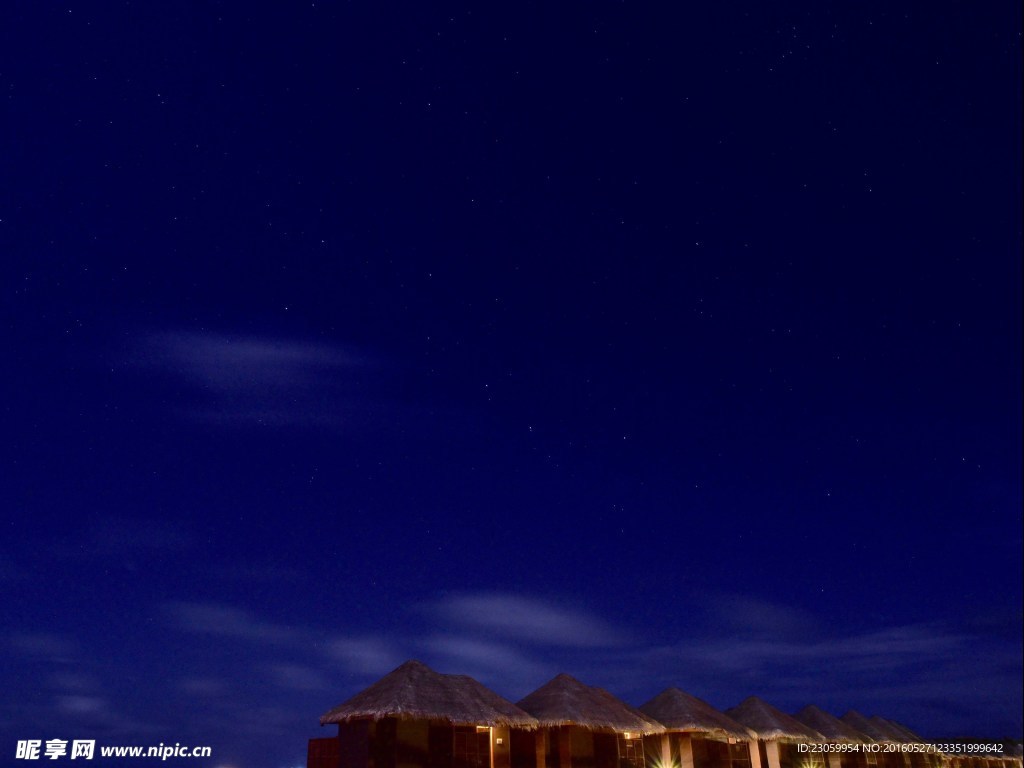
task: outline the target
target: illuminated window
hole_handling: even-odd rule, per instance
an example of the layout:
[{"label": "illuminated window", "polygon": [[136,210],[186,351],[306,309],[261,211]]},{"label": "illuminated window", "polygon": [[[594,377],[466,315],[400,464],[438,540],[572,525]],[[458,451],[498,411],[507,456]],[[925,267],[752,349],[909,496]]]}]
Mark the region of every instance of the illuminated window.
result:
[{"label": "illuminated window", "polygon": [[623,733],[618,735],[618,744],[619,762],[620,768],[645,768],[645,762],[643,744],[642,739],[639,734],[633,733]]},{"label": "illuminated window", "polygon": [[751,768],[750,749],[748,744],[739,742],[729,744],[729,754],[732,768]]}]

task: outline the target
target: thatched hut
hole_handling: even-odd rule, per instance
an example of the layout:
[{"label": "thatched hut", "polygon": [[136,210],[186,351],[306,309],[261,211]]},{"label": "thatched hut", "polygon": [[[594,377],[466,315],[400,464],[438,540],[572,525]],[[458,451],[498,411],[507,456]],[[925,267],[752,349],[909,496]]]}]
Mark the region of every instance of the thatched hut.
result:
[{"label": "thatched hut", "polygon": [[886,718],[880,718],[891,728],[897,731],[906,737],[911,743],[925,743],[923,738],[908,727],[894,720]]},{"label": "thatched hut", "polygon": [[876,716],[869,719],[854,710],[850,710],[841,717],[842,721],[868,736],[879,745],[879,751],[867,754],[867,768],[906,768],[910,763],[907,755],[899,751],[894,751],[894,746],[908,742],[907,736],[896,732],[881,719]]},{"label": "thatched hut", "polygon": [[664,727],[618,699],[606,691],[586,685],[567,674],[561,674],[519,701],[517,705],[537,719],[541,728],[540,737],[537,741],[537,768],[646,768],[642,736],[647,734],[664,732]]},{"label": "thatched hut", "polygon": [[538,720],[468,676],[440,674],[418,661],[408,661],[372,685],[320,717],[321,725],[338,724],[337,738],[310,740],[308,768],[511,768],[513,757],[510,749],[513,731],[531,731],[538,727]]},{"label": "thatched hut", "polygon": [[839,719],[845,723],[871,738],[874,742],[886,743],[890,741],[891,737],[884,731],[880,729],[857,711],[850,710]]},{"label": "thatched hut", "polygon": [[879,731],[884,734],[889,742],[894,743],[912,743],[920,740],[894,723],[878,715],[874,715],[867,720]]},{"label": "thatched hut", "polygon": [[827,741],[821,734],[757,697],[750,697],[736,707],[726,710],[726,714],[756,733],[762,765],[768,768],[797,768],[801,766],[823,766],[822,754],[810,752],[801,755],[798,745],[820,743]]},{"label": "thatched hut", "polygon": [[750,730],[702,700],[677,688],[668,688],[639,708],[642,712],[664,725],[668,732],[664,738],[668,743],[667,753],[663,751],[661,759],[663,765],[684,768],[761,768],[760,758],[755,737]]},{"label": "thatched hut", "polygon": [[[908,728],[894,721],[876,715],[869,718],[869,722],[879,730],[887,735],[893,744],[920,744],[924,743],[922,738]],[[936,754],[916,751],[901,752],[901,760],[904,765],[908,765],[914,768],[935,768],[941,761],[941,757]]]},{"label": "thatched hut", "polygon": [[831,714],[813,705],[809,705],[793,715],[794,719],[818,732],[831,744],[839,744],[858,745],[857,749],[846,752],[828,752],[825,757],[829,768],[867,768],[867,756],[864,749],[874,742],[870,737]]}]

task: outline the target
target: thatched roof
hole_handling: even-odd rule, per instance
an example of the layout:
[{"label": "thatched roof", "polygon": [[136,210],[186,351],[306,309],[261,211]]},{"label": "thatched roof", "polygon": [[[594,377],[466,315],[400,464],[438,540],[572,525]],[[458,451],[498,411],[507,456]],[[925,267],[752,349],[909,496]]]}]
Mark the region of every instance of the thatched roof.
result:
[{"label": "thatched roof", "polygon": [[820,742],[828,740],[818,732],[756,697],[750,697],[739,705],[727,710],[726,714],[753,731],[759,739],[807,742]]},{"label": "thatched roof", "polygon": [[842,720],[848,724],[870,736],[877,741],[893,743],[920,743],[924,740],[905,726],[877,715],[867,718],[855,711],[851,710],[844,715]]},{"label": "thatched roof", "polygon": [[517,706],[534,716],[544,728],[565,725],[577,725],[593,730],[608,730],[620,732],[637,732],[645,734],[665,731],[664,727],[637,713],[630,707],[607,692],[588,686],[566,674],[560,674],[519,701]]},{"label": "thatched roof", "polygon": [[505,726],[533,729],[538,726],[537,720],[516,706],[468,676],[440,674],[420,662],[411,660],[386,675],[375,683],[328,712],[320,718],[320,724],[339,723],[359,718],[379,719],[386,717],[405,719],[436,720],[458,725]]},{"label": "thatched roof", "polygon": [[903,724],[887,718],[881,718],[893,728],[897,731],[905,736],[907,740],[913,743],[924,743],[924,740],[919,735]]},{"label": "thatched roof", "polygon": [[665,726],[668,730],[704,734],[713,738],[726,739],[730,738],[751,739],[752,733],[744,726],[704,701],[677,688],[673,687],[665,690],[639,708],[643,713]]},{"label": "thatched roof", "polygon": [[840,718],[845,723],[868,736],[875,741],[884,742],[903,741],[903,739],[894,739],[887,729],[883,729],[854,710],[850,710]]},{"label": "thatched roof", "polygon": [[871,738],[833,715],[813,705],[809,705],[793,715],[796,720],[820,733],[830,742],[847,743],[858,743],[862,744],[872,742]]},{"label": "thatched roof", "polygon": [[609,700],[615,705],[624,707],[635,716],[643,721],[647,724],[647,728],[642,731],[648,733],[664,732],[665,728],[662,724],[639,709],[619,699],[605,689],[598,687],[593,689]]}]

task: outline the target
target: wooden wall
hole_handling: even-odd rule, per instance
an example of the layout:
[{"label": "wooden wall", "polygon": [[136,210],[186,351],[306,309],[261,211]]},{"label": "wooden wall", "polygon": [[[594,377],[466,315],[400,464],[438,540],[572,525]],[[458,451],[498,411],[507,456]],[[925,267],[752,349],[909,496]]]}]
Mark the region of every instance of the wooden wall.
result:
[{"label": "wooden wall", "polygon": [[338,740],[340,744],[339,757],[339,768],[368,768],[370,763],[370,723],[366,720],[343,723],[339,724]]},{"label": "wooden wall", "polygon": [[[545,762],[548,749],[547,742],[548,733],[546,730],[530,731],[519,729],[511,729],[510,740],[510,758],[511,768],[543,768],[552,764]],[[545,766],[538,765],[539,759],[544,760]]]},{"label": "wooden wall", "polygon": [[493,727],[491,730],[492,768],[511,768],[511,753],[510,728],[506,727]]},{"label": "wooden wall", "polygon": [[341,743],[337,736],[333,737],[309,739],[307,750],[307,768],[340,768],[340,751]]}]

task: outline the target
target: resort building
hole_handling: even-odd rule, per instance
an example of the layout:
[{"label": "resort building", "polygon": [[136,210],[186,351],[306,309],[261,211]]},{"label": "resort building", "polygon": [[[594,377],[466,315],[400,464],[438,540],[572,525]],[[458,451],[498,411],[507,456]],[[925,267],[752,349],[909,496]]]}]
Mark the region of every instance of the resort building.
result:
[{"label": "resort building", "polygon": [[[881,751],[868,754],[868,768],[911,768],[910,756],[898,750],[891,749],[910,741],[906,735],[896,732],[879,717],[875,716],[869,719],[854,710],[850,710],[840,718],[845,723],[868,736],[880,746]],[[876,762],[870,762],[873,756]]]},{"label": "resort building", "polygon": [[[876,715],[869,718],[868,722],[889,738],[889,742],[895,744],[923,744],[924,740],[908,728],[888,719]],[[902,764],[915,768],[935,768],[941,761],[941,757],[937,754],[918,751],[900,752]]]},{"label": "resort building", "polygon": [[[704,701],[677,688],[669,688],[640,707],[640,711],[665,726],[667,733],[660,737],[647,737],[644,741],[660,738],[662,745],[659,752],[661,766],[668,768],[762,768],[755,735],[750,730]],[[663,745],[668,742],[667,752]],[[648,748],[648,755],[654,751]]]},{"label": "resort building", "polygon": [[532,740],[539,723],[535,718],[468,676],[440,674],[418,661],[408,661],[369,687],[320,717],[321,725],[338,724],[338,736],[331,738],[309,740],[307,768],[512,768],[511,746],[514,732],[523,732]]},{"label": "resort building", "polygon": [[647,760],[644,749],[643,736],[663,732],[665,728],[604,690],[588,686],[566,674],[561,674],[517,702],[517,706],[537,719],[541,729],[541,738],[538,742],[536,768],[645,768]]},{"label": "resort building", "polygon": [[809,705],[793,715],[794,719],[820,733],[831,745],[850,745],[856,748],[846,752],[829,752],[825,754],[825,761],[829,768],[872,768],[877,768],[877,756],[872,752],[868,751],[874,742],[870,737],[831,714],[813,705]]},{"label": "resort building", "polygon": [[726,710],[726,714],[754,732],[758,742],[758,749],[763,768],[824,768],[823,753],[817,752],[800,753],[798,744],[822,744],[828,740],[816,731],[756,697],[750,697],[736,707]]},{"label": "resort building", "polygon": [[[468,676],[438,673],[418,661],[408,661],[319,718],[321,725],[337,725],[337,735],[308,740],[307,768],[1022,768],[1020,742],[953,744],[948,755],[917,748],[925,741],[905,725],[876,715],[869,719],[851,709],[841,719],[811,705],[790,716],[754,696],[724,713],[678,688],[669,688],[637,709],[605,691],[562,673],[515,704]],[[801,751],[801,745],[847,745],[861,747],[845,751]]]}]

